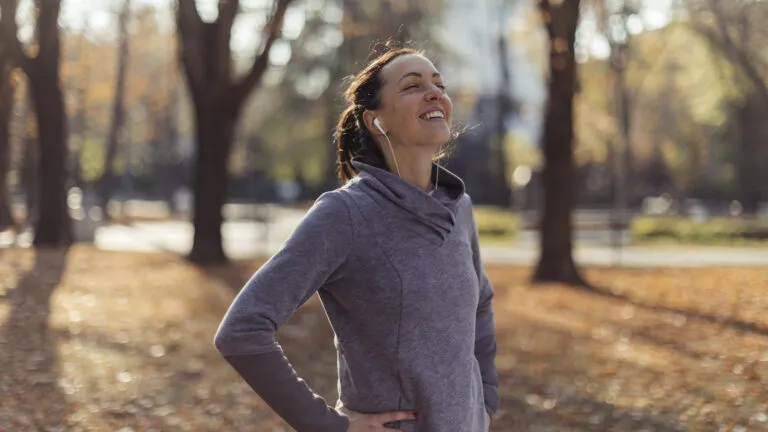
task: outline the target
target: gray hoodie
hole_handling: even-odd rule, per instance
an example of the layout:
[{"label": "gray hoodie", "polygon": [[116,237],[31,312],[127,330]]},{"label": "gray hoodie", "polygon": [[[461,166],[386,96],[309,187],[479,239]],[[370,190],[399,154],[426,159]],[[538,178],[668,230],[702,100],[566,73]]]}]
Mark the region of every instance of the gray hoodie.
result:
[{"label": "gray hoodie", "polygon": [[353,162],[360,174],[345,186],[321,195],[281,250],[254,274],[232,303],[220,326],[214,342],[218,350],[270,407],[299,432],[346,432],[349,421],[345,415],[330,407],[297,376],[275,339],[276,330],[317,291],[336,337],[339,400],[335,405],[357,412],[417,411],[418,420],[397,422],[386,425],[408,432],[481,432],[487,430],[485,412],[493,413],[498,408],[498,378],[495,366],[496,344],[491,300],[494,295],[480,260],[477,231],[469,198],[460,179],[442,167],[433,166],[433,178],[439,169],[439,189],[431,195],[389,172],[367,164],[357,157]]}]

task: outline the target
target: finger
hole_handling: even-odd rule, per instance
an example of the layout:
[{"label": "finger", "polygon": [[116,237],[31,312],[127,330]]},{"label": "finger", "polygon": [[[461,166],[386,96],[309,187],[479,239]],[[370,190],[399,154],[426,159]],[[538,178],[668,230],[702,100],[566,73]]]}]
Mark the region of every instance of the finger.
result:
[{"label": "finger", "polygon": [[417,418],[417,413],[410,411],[400,411],[398,412],[392,412],[379,414],[375,414],[373,417],[377,423],[383,424],[395,421],[408,420],[413,420]]}]

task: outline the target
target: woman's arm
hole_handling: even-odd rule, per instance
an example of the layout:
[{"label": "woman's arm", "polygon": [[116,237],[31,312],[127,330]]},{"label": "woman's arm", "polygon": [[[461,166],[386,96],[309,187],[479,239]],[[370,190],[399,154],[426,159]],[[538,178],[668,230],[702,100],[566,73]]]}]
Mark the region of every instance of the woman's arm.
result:
[{"label": "woman's arm", "polygon": [[493,315],[492,302],[494,291],[489,281],[482,262],[479,244],[479,235],[474,216],[472,216],[472,231],[471,244],[473,255],[473,263],[478,277],[480,289],[480,295],[476,318],[475,355],[478,361],[483,381],[486,410],[491,416],[498,408],[499,403],[498,386],[498,375],[495,363],[495,359],[497,350],[495,334],[495,325]]},{"label": "woman's arm", "polygon": [[348,251],[347,239],[351,238],[351,219],[345,203],[336,191],[322,195],[307,214],[281,250],[270,259],[252,276],[233,301],[221,323],[213,342],[222,355],[264,401],[298,432],[346,432],[349,424],[348,419],[328,406],[324,399],[314,393],[304,381],[298,377],[275,338],[276,330],[288,321],[294,312],[327,282],[341,276]]}]

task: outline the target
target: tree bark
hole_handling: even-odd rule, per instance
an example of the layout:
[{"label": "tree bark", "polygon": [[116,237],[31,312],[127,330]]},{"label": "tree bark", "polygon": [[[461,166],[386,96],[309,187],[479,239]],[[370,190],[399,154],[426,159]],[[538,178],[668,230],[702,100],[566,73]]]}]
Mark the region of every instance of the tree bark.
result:
[{"label": "tree bark", "polygon": [[576,88],[576,66],[574,50],[575,34],[579,17],[579,0],[566,0],[556,5],[550,4],[549,0],[540,0],[539,5],[543,14],[550,40],[549,94],[544,129],[543,143],[544,165],[542,176],[544,191],[543,208],[539,226],[540,236],[540,257],[533,276],[534,282],[556,282],[583,286],[587,285],[577,269],[572,256],[572,227],[571,214],[575,199],[575,175],[573,146],[574,136],[573,100]]}]

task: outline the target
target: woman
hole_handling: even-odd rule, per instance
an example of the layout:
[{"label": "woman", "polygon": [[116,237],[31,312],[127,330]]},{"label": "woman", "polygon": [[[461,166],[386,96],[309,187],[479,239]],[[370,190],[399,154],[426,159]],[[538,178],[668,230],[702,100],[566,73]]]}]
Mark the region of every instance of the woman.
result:
[{"label": "woman", "polygon": [[[496,344],[491,300],[493,292],[482,266],[471,203],[460,178],[432,162],[434,157],[451,138],[452,105],[435,65],[418,52],[403,48],[390,50],[367,65],[351,83],[345,94],[348,103],[335,132],[340,180],[346,185],[319,198],[281,250],[253,275],[231,305],[214,340],[218,350],[270,407],[299,432],[350,432],[400,430],[406,432],[482,432],[488,430],[491,416],[498,406],[498,380],[495,365]],[[317,290],[336,337],[339,400],[332,409],[295,374],[275,339],[275,331]]]}]

